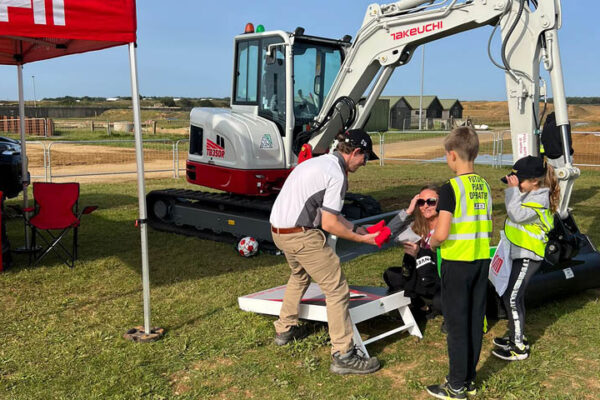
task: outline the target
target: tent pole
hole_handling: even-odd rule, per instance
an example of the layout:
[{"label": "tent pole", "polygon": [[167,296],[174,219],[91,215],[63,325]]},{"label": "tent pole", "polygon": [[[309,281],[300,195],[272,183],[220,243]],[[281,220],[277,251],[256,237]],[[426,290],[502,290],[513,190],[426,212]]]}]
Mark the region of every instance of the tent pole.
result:
[{"label": "tent pole", "polygon": [[[23,206],[24,210],[28,208],[28,194],[27,189],[29,184],[28,165],[28,159],[26,153],[25,117],[24,95],[23,84],[23,65],[17,65],[18,77],[19,107],[20,131],[21,147],[22,169]],[[30,231],[25,223],[25,249],[27,250],[31,249]]]},{"label": "tent pole", "polygon": [[145,195],[144,164],[141,126],[141,122],[138,81],[137,72],[137,64],[135,44],[129,42],[129,53],[133,111],[137,170],[138,190],[139,216],[138,225],[140,229],[141,239],[142,273],[143,295],[144,321],[143,333],[137,327],[127,333],[125,336],[133,340],[140,341],[149,341],[158,339],[162,334],[164,330],[160,328],[151,328],[150,323],[151,314],[150,309],[150,289],[147,232],[147,213]]}]

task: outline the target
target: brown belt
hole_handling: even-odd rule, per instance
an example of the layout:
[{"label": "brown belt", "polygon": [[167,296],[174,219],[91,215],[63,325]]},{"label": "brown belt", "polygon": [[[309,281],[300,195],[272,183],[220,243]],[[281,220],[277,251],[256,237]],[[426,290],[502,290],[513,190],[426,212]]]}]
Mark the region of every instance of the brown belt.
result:
[{"label": "brown belt", "polygon": [[310,229],[314,228],[302,227],[282,228],[278,228],[271,226],[271,230],[273,233],[280,234],[287,234],[303,232]]}]

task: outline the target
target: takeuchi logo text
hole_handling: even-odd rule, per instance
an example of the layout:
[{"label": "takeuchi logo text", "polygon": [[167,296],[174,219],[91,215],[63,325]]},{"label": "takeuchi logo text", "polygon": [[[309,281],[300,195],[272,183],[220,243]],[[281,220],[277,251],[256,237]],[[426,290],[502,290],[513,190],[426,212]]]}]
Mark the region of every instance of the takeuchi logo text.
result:
[{"label": "takeuchi logo text", "polygon": [[207,154],[210,157],[224,158],[225,152],[224,148],[220,146],[212,141],[208,139],[207,138],[206,144],[207,144],[206,148]]},{"label": "takeuchi logo text", "polygon": [[431,32],[443,29],[443,21],[438,21],[440,22],[426,24],[415,28],[410,28],[390,34],[392,36],[393,40],[397,40],[409,37],[420,35],[427,32]]}]

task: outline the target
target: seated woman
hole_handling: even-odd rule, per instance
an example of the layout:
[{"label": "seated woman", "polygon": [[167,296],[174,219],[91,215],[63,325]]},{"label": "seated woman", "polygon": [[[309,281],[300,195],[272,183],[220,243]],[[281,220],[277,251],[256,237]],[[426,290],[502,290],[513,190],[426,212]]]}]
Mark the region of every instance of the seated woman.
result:
[{"label": "seated woman", "polygon": [[[384,278],[391,291],[405,290],[405,296],[411,297],[412,307],[419,314],[419,310],[429,318],[441,313],[440,288],[440,279],[438,274],[436,253],[429,247],[429,241],[437,223],[438,218],[437,205],[439,198],[438,189],[434,186],[424,186],[411,202],[407,210],[403,210],[388,223],[395,241],[403,245],[405,253],[401,267],[390,267],[384,273]],[[405,239],[411,236],[407,234],[408,226],[414,216],[414,220],[410,225],[410,229],[421,238],[416,243]]]}]

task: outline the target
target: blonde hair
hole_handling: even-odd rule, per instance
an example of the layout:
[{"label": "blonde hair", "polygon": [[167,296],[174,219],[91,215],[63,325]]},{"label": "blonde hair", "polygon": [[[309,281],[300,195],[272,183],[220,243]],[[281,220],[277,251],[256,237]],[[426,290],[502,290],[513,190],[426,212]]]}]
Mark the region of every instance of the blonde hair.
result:
[{"label": "blonde hair", "polygon": [[[430,231],[429,222],[422,214],[419,207],[415,207],[414,213],[414,221],[411,229],[417,234],[423,238],[427,237]],[[430,190],[435,192],[438,197],[439,202],[439,188],[434,185],[428,185],[423,187],[419,190],[419,194],[425,190]]]},{"label": "blonde hair", "polygon": [[550,205],[549,209],[554,213],[556,213],[559,207],[560,199],[560,188],[553,167],[549,165],[546,165],[546,174],[543,176],[531,179],[533,181],[537,184],[538,187],[545,187],[549,188],[550,201]]},{"label": "blonde hair", "polygon": [[548,187],[550,190],[550,210],[554,213],[556,213],[559,207],[560,199],[560,188],[553,167],[547,164],[547,169],[546,174],[543,178],[544,182],[544,186]]},{"label": "blonde hair", "polygon": [[444,145],[446,152],[455,151],[462,160],[467,161],[474,161],[477,156],[479,148],[479,142],[477,132],[471,127],[459,127],[452,130],[450,134],[444,139]]}]

